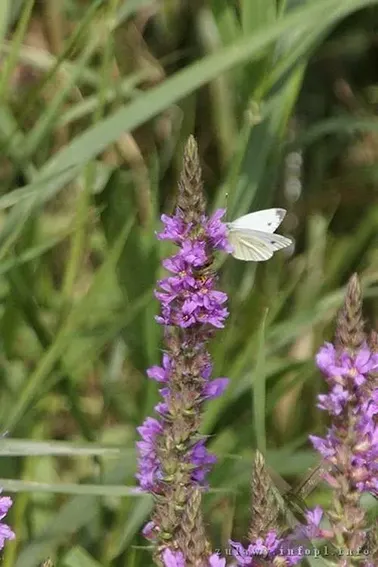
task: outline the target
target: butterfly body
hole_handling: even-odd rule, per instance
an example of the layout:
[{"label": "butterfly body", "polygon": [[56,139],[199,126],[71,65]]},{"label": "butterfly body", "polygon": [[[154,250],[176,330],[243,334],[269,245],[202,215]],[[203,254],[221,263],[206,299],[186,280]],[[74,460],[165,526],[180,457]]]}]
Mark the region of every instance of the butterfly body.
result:
[{"label": "butterfly body", "polygon": [[228,232],[228,239],[233,249],[232,255],[237,259],[247,261],[265,261],[272,257],[275,251],[291,246],[292,242],[289,238],[274,233],[284,218],[286,213],[285,209],[273,208],[247,214],[227,224]]}]

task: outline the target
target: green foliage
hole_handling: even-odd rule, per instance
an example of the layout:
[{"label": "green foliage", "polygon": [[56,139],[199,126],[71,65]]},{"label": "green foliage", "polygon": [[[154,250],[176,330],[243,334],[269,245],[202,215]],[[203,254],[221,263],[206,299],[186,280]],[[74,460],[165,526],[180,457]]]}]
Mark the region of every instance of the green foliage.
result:
[{"label": "green foliage", "polygon": [[230,320],[211,345],[216,375],[231,377],[226,395],[208,405],[202,430],[219,459],[203,506],[216,548],[225,547],[230,534],[241,537],[247,532],[250,471],[254,449],[262,450],[272,468],[294,482],[317,460],[307,441],[308,433],[323,433],[325,425],[314,401],[322,386],[313,358],[318,346],[332,335],[332,322],[342,301],[344,284],[354,269],[360,273],[372,324],[376,323],[378,210],[376,192],[377,121],[373,116],[378,78],[372,74],[370,31],[378,19],[374,0],[255,0],[192,2],[142,0],[10,2],[0,1],[0,188],[0,378],[0,430],[9,434],[0,441],[2,464],[0,484],[16,500],[9,519],[18,538],[4,550],[3,567],[35,567],[49,556],[58,567],[150,566],[150,555],[140,531],[151,511],[151,499],[134,491],[136,427],[150,414],[157,399],[157,385],[146,379],[145,368],[160,361],[161,330],[154,320],[158,308],[152,292],[161,272],[160,261],[170,250],[155,238],[161,212],[173,210],[183,145],[191,132],[197,136],[210,209],[227,206],[228,218],[268,206],[284,206],[289,212],[284,230],[295,238],[296,246],[290,258],[281,253],[265,264],[248,265],[230,258],[219,257],[220,287],[229,294]]}]

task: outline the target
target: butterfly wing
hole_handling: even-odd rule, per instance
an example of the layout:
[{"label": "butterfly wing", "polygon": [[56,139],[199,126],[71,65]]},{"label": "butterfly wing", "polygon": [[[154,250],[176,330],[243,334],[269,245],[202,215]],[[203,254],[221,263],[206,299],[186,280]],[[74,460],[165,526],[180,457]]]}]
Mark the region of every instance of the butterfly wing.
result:
[{"label": "butterfly wing", "polygon": [[272,208],[247,214],[239,218],[232,222],[228,223],[229,229],[246,230],[252,229],[253,230],[269,233],[273,233],[278,227],[280,225],[286,214],[286,210],[278,208]]},{"label": "butterfly wing", "polygon": [[237,259],[247,261],[265,261],[271,258],[274,252],[289,246],[293,243],[291,240],[281,235],[248,229],[238,229],[232,228],[229,232],[228,240],[234,249],[232,255]]},{"label": "butterfly wing", "polygon": [[249,235],[242,234],[238,231],[234,231],[229,233],[229,242],[233,248],[232,255],[237,259],[247,261],[263,261],[269,259],[273,254],[265,244],[260,241],[251,239]]}]

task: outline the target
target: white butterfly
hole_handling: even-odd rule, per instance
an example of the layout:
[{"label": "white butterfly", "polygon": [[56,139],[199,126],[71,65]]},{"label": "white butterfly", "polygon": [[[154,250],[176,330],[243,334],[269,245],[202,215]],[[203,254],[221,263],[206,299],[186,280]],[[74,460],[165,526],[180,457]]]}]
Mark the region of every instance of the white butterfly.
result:
[{"label": "white butterfly", "polygon": [[280,249],[286,248],[293,243],[290,239],[278,234],[273,234],[281,223],[285,216],[286,210],[278,208],[272,208],[251,213],[243,216],[227,224],[228,232],[228,239],[234,250],[231,254],[237,259],[247,261],[265,261],[272,257],[274,252]]}]

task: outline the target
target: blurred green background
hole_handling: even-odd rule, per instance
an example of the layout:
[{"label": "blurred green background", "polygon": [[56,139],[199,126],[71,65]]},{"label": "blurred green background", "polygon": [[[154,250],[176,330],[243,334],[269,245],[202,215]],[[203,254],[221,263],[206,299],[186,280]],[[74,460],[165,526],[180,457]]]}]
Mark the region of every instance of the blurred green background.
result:
[{"label": "blurred green background", "polygon": [[[173,211],[183,147],[189,134],[194,134],[198,142],[209,209],[227,207],[228,220],[253,210],[279,205],[289,211],[279,232],[292,236],[296,246],[261,265],[219,257],[220,287],[229,294],[230,318],[211,344],[216,376],[228,376],[232,383],[224,396],[208,405],[202,429],[219,460],[211,476],[211,490],[204,500],[204,511],[215,548],[225,546],[231,534],[240,538],[248,531],[250,475],[254,448],[265,450],[271,467],[293,484],[317,459],[307,441],[308,433],[325,434],[325,418],[316,408],[316,395],[325,388],[314,362],[314,354],[323,341],[331,338],[348,277],[357,270],[364,288],[366,320],[373,326],[377,324],[378,266],[378,119],[378,8],[373,0],[0,0],[0,381],[0,432],[1,477],[0,486],[16,500],[8,520],[18,537],[5,548],[3,567],[33,567],[49,556],[61,567],[138,567],[152,565],[140,531],[151,511],[150,497],[134,494],[136,428],[151,411],[157,400],[157,385],[146,379],[145,368],[160,361],[162,330],[153,320],[159,306],[153,296],[154,283],[161,275],[160,260],[172,250],[155,238],[161,212]],[[327,503],[327,494],[320,490],[311,502]]]}]

